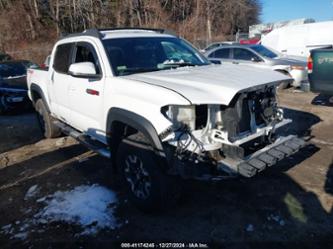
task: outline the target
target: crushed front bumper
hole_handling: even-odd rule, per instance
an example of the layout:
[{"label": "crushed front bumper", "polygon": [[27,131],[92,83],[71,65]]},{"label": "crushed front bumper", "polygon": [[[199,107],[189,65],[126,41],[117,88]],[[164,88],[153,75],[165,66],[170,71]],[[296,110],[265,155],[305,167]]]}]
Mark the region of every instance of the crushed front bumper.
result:
[{"label": "crushed front bumper", "polygon": [[242,160],[228,159],[224,159],[218,162],[218,168],[222,170],[234,173],[238,173],[245,177],[253,177],[259,172],[265,169],[274,165],[279,161],[295,153],[305,146],[305,141],[292,135],[285,137],[281,137],[272,144],[267,146],[260,150],[248,156]]}]

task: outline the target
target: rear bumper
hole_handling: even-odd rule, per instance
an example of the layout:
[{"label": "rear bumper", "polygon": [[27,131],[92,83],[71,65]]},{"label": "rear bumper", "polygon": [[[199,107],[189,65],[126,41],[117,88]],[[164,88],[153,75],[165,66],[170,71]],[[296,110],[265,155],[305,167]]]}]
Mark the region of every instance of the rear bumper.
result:
[{"label": "rear bumper", "polygon": [[245,177],[252,177],[269,167],[273,166],[279,161],[295,153],[305,146],[305,141],[295,136],[291,135],[286,137],[281,137],[272,144],[267,146],[260,150],[252,154],[241,160],[221,160],[218,164],[218,168],[222,170],[240,174]]}]

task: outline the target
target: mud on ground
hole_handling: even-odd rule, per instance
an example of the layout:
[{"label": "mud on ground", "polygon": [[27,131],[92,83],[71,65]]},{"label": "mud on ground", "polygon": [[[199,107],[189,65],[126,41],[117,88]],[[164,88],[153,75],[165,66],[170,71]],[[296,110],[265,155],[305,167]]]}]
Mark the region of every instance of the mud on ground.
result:
[{"label": "mud on ground", "polygon": [[[304,93],[287,89],[279,94],[279,102],[285,109],[285,115],[295,120],[288,129],[280,132],[299,134],[308,141],[308,145],[294,156],[265,171],[260,175],[252,179],[241,178],[215,183],[189,181],[185,183],[185,195],[179,204],[162,214],[145,214],[139,211],[128,202],[122,188],[117,183],[111,169],[109,161],[89,151],[69,137],[46,140],[42,138],[33,113],[0,116],[0,227],[10,224],[20,224],[23,220],[31,218],[41,205],[35,200],[60,190],[65,191],[83,184],[98,184],[112,189],[117,192],[120,201],[116,214],[123,226],[114,230],[105,230],[94,236],[76,236],[80,228],[63,223],[41,224],[23,240],[12,238],[8,235],[0,234],[1,248],[56,248],[60,246],[64,248],[84,248],[103,247],[110,248],[110,243],[129,241],[144,242],[153,241],[176,242],[207,242],[213,245],[224,245],[229,248],[247,248],[243,243],[248,242],[255,248],[270,248],[274,245],[290,245],[294,248],[331,248],[333,231],[333,109],[327,98],[310,93]],[[30,187],[37,184],[41,190],[33,199],[23,200]]]}]

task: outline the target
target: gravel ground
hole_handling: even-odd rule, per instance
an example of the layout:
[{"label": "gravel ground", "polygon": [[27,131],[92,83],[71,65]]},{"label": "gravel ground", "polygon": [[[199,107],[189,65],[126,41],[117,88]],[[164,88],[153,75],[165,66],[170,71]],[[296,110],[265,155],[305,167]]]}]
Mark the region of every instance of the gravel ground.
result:
[{"label": "gravel ground", "polygon": [[[185,194],[178,205],[160,214],[145,214],[139,211],[128,202],[122,188],[117,183],[116,178],[112,173],[109,161],[88,150],[68,137],[47,140],[42,139],[33,112],[0,117],[0,238],[1,248],[96,248],[108,248],[116,242],[203,242],[219,248],[270,248],[281,246],[289,246],[293,248],[328,248],[332,245],[333,225],[333,112],[332,105],[326,97],[292,90],[286,90],[279,93],[280,104],[285,108],[285,115],[294,119],[293,123],[288,129],[280,132],[302,135],[309,144],[297,154],[251,179],[240,178],[214,183],[186,181],[184,185]],[[68,191],[78,186],[97,184],[117,192],[118,201],[115,214],[121,226],[115,229],[105,229],[94,235],[79,235],[81,230],[79,226],[59,221],[34,224],[28,229],[24,229],[24,224],[33,219],[35,214],[44,206],[38,199],[60,191]],[[39,188],[30,198],[25,198],[28,190],[36,184]],[[10,223],[14,231],[5,232]],[[20,233],[20,229],[26,232],[24,236]]]}]

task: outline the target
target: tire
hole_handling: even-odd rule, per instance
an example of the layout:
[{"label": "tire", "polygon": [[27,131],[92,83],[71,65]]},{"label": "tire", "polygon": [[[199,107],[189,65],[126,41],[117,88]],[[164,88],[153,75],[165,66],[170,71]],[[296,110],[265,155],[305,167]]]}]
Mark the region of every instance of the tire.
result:
[{"label": "tire", "polygon": [[142,133],[137,133],[122,140],[118,148],[117,157],[117,166],[119,170],[121,184],[125,185],[129,199],[136,207],[145,212],[151,212],[158,211],[173,203],[173,186],[171,177],[164,172],[162,163],[163,163],[162,159],[158,159],[153,151],[149,141]]},{"label": "tire", "polygon": [[38,99],[35,105],[35,107],[37,114],[38,121],[43,134],[45,138],[55,138],[60,136],[61,134],[61,129],[55,125],[54,124],[54,118],[50,116],[50,115],[46,108],[45,104],[42,99]]}]

